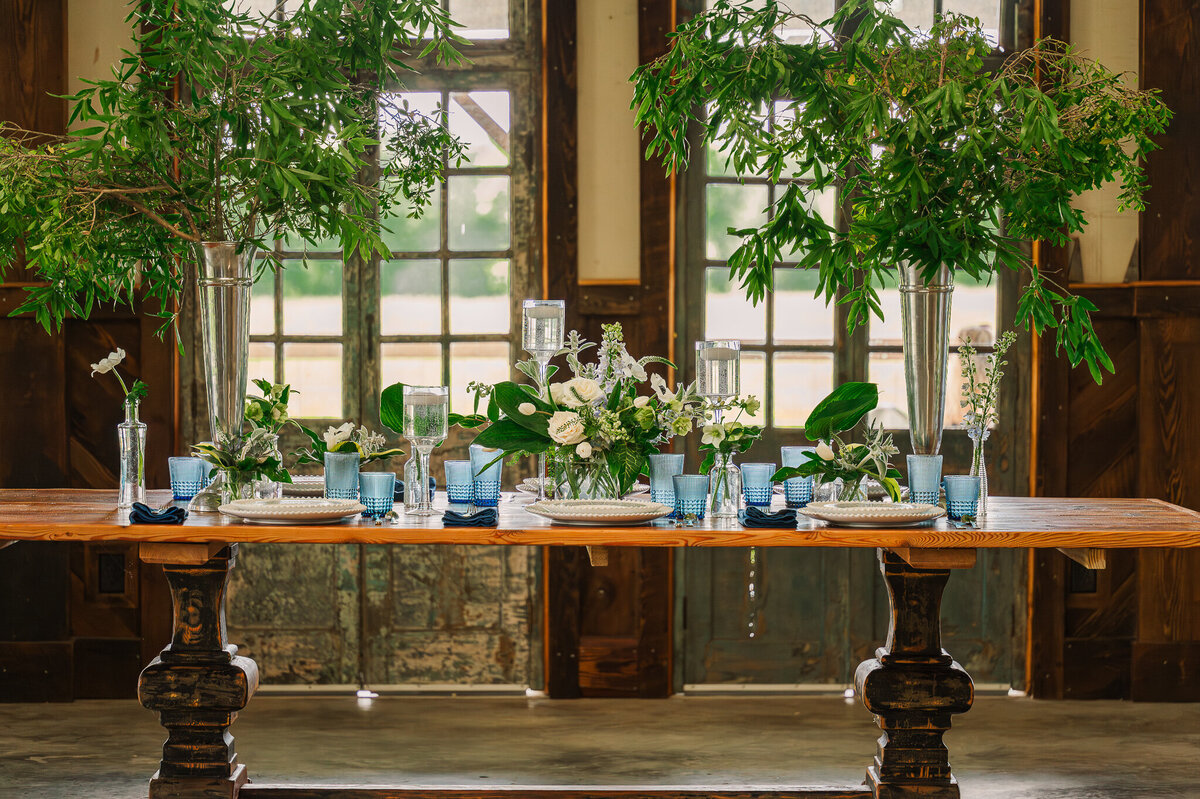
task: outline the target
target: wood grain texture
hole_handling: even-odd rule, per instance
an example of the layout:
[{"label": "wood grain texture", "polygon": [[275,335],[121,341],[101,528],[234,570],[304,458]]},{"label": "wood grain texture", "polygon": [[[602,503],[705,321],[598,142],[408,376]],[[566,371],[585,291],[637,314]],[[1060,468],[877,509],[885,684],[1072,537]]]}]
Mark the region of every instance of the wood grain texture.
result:
[{"label": "wood grain texture", "polygon": [[802,799],[865,799],[873,794],[865,787],[836,787],[822,786],[787,788],[685,787],[599,787],[577,786],[538,787],[517,786],[490,788],[432,786],[428,787],[274,786],[266,784],[250,784],[241,789],[240,796],[270,799]]},{"label": "wood grain texture", "polygon": [[[439,517],[403,517],[399,527],[379,526],[358,519],[332,526],[285,526],[244,524],[220,514],[193,514],[184,525],[129,525],[126,514],[115,510],[115,492],[60,489],[5,490],[0,490],[0,538],[53,541],[117,541],[187,543],[218,541],[227,542],[521,545],[540,546],[747,547],[752,546],[931,548],[1096,547],[1100,548],[1165,547],[1200,548],[1200,513],[1159,500],[1117,499],[991,498],[987,520],[977,529],[954,529],[943,518],[924,528],[876,529],[833,528],[804,519],[798,529],[747,529],[717,526],[708,519],[695,528],[675,527],[670,523],[618,528],[557,526],[524,511],[520,504],[507,500],[501,503],[499,528],[442,528]],[[148,501],[162,505],[171,497],[167,491],[152,491]],[[434,506],[445,506],[444,494],[439,493]]]},{"label": "wood grain texture", "polygon": [[66,89],[66,0],[9,0],[0,5],[0,74],[7,76],[0,80],[0,119],[13,122],[28,130],[59,135],[65,131],[66,111],[65,101],[51,96],[51,92],[61,94]]}]

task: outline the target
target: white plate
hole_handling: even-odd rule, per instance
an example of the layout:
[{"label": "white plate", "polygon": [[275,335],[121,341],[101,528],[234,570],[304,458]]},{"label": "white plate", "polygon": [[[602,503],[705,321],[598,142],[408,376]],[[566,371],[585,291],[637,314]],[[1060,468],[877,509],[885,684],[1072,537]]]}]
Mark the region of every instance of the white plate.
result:
[{"label": "white plate", "polygon": [[936,505],[903,502],[897,503],[871,502],[814,502],[798,510],[800,514],[838,526],[881,528],[924,524],[945,514],[944,509]]},{"label": "white plate", "polygon": [[284,496],[311,497],[322,497],[324,493],[324,477],[320,475],[300,475],[293,476],[291,484],[285,483],[281,484]]},{"label": "white plate", "polygon": [[632,525],[641,524],[670,515],[674,509],[664,504],[640,500],[547,500],[532,503],[524,507],[527,511],[559,523],[589,526]]},{"label": "white plate", "polygon": [[269,524],[329,524],[360,515],[366,507],[354,500],[314,498],[273,498],[269,499],[243,499],[219,506],[220,512],[249,522]]},{"label": "white plate", "polygon": [[[534,477],[532,478],[527,478],[519,484],[515,486],[515,490],[522,493],[536,495],[538,492],[538,478]],[[650,486],[645,483],[637,482],[631,488],[627,496],[642,494],[650,491]]]}]

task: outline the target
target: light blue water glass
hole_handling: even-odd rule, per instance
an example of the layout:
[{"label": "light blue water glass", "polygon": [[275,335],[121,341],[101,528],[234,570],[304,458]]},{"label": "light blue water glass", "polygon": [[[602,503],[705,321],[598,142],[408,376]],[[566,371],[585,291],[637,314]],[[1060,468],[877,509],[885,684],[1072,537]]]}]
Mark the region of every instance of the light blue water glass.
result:
[{"label": "light blue water glass", "polygon": [[474,498],[474,484],[471,460],[448,460],[444,463],[448,501],[452,504],[473,504]]},{"label": "light blue water glass", "polygon": [[947,475],[944,479],[947,512],[950,519],[955,520],[960,520],[965,516],[976,516],[980,486],[980,480],[979,476],[957,475]]},{"label": "light blue water glass", "polygon": [[909,497],[910,502],[918,503],[937,504],[939,499],[942,465],[943,459],[941,455],[923,455],[909,454],[907,458]]},{"label": "light blue water glass", "polygon": [[743,493],[747,505],[757,507],[769,507],[772,501],[773,483],[771,479],[776,470],[776,465],[772,463],[744,463],[740,465],[742,473]]},{"label": "light blue water glass", "polygon": [[655,453],[648,456],[649,463],[650,491],[652,501],[674,508],[675,504],[675,495],[673,477],[682,474],[684,467],[684,454],[666,453]]},{"label": "light blue water glass", "polygon": [[675,494],[675,515],[680,518],[690,515],[700,519],[704,519],[708,496],[709,477],[704,475],[680,474],[673,476],[672,480]]},{"label": "light blue water glass", "polygon": [[359,476],[360,457],[357,451],[351,452],[325,452],[324,457],[324,494],[325,498],[350,499],[359,499]]},{"label": "light blue water glass", "polygon": [[359,477],[359,501],[365,506],[366,510],[364,514],[373,518],[378,518],[392,511],[394,504],[394,497],[396,477],[395,472],[360,472]]},{"label": "light blue water glass", "polygon": [[170,457],[168,461],[169,465],[170,483],[174,500],[190,500],[202,489],[208,484],[211,464],[198,457]]},{"label": "light blue water glass", "polygon": [[[815,480],[814,476],[792,478],[784,481],[784,490],[786,506],[790,508],[802,508],[807,506],[813,499]],[[804,452],[815,452],[816,447],[808,446],[782,446],[781,451],[781,462],[783,467],[798,467],[809,461]]]},{"label": "light blue water glass", "polygon": [[496,507],[499,503],[500,488],[503,460],[503,451],[496,449],[486,449],[482,445],[472,444],[469,449],[469,454],[473,477],[473,504],[479,507]]}]

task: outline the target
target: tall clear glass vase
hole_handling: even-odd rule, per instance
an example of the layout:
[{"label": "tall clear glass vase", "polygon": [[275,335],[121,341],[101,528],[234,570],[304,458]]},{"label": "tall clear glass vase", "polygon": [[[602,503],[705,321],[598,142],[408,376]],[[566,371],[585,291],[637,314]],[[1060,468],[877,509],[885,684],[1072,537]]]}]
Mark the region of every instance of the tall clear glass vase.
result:
[{"label": "tall clear glass vase", "polygon": [[145,502],[146,497],[145,476],[145,451],[147,431],[147,425],[139,419],[139,400],[126,398],[124,405],[125,420],[117,426],[120,450],[119,487],[118,508],[125,509],[129,508],[136,502]]},{"label": "tall clear glass vase", "polygon": [[979,496],[976,516],[979,520],[987,516],[988,482],[985,454],[985,447],[986,441],[990,434],[990,430],[980,431],[974,428],[969,428],[968,434],[973,443],[973,450],[970,475],[979,477]]},{"label": "tall clear glass vase", "polygon": [[711,493],[709,515],[714,518],[728,521],[737,519],[742,500],[742,478],[740,469],[734,462],[732,454],[717,454],[714,466],[710,472],[710,489]]},{"label": "tall clear glass vase", "polygon": [[[247,383],[250,310],[254,248],[246,245],[239,253],[237,242],[204,242],[199,245],[201,266],[198,282],[204,368],[212,441],[219,442],[226,436],[241,437]],[[221,503],[221,474],[192,500],[189,510],[215,512]]]}]

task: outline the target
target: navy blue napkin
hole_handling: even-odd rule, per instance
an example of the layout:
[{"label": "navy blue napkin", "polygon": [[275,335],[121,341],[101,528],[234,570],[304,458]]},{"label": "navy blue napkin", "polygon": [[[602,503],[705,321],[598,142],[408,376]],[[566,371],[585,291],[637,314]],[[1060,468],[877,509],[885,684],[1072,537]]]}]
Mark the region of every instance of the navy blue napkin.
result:
[{"label": "navy blue napkin", "polygon": [[[397,479],[395,483],[394,494],[394,501],[403,503],[405,494],[405,485],[403,480]],[[429,481],[429,489],[430,499],[433,499],[436,488],[436,478],[430,476]]]},{"label": "navy blue napkin", "polygon": [[442,518],[444,526],[449,527],[455,526],[462,527],[495,527],[498,523],[498,514],[496,508],[486,508],[469,515],[450,510],[446,511]]},{"label": "navy blue napkin", "polygon": [[182,524],[188,516],[187,510],[179,506],[170,506],[157,511],[142,503],[134,503],[129,515],[130,522],[134,524]]},{"label": "navy blue napkin", "polygon": [[797,513],[795,509],[782,509],[774,513],[767,513],[756,507],[751,506],[739,512],[739,521],[746,528],[795,528],[797,524]]}]

